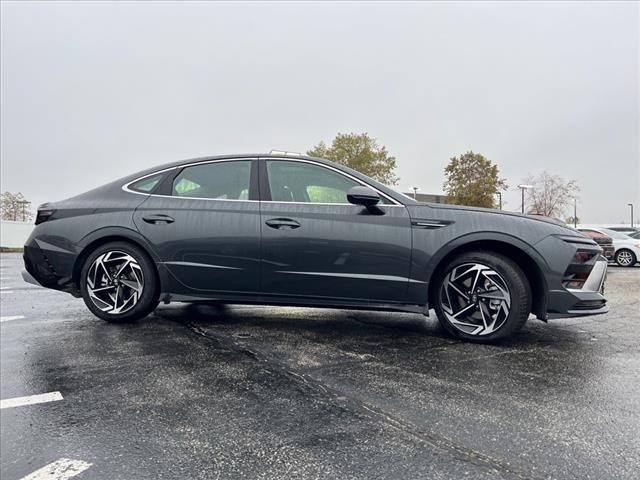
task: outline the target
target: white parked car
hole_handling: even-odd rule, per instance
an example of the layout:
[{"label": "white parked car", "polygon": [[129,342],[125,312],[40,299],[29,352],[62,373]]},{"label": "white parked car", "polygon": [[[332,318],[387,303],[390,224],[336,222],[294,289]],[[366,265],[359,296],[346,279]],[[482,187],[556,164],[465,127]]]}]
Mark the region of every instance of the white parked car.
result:
[{"label": "white parked car", "polygon": [[614,260],[619,266],[626,267],[630,267],[636,264],[640,259],[640,240],[623,233],[605,228],[597,227],[578,227],[578,230],[587,230],[596,231],[606,235],[613,239],[614,250]]}]

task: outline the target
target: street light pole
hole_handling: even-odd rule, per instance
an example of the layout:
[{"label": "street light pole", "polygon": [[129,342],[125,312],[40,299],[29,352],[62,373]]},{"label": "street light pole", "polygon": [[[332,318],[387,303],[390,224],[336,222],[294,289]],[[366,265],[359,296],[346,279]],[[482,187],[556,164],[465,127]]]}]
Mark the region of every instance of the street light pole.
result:
[{"label": "street light pole", "polygon": [[577,228],[577,199],[578,198],[574,197],[574,212],[573,216],[574,224],[574,228]]},{"label": "street light pole", "polygon": [[524,214],[524,205],[525,195],[524,193],[526,189],[533,189],[533,186],[531,185],[530,185],[521,184],[516,186],[521,189],[521,213]]},{"label": "street light pole", "polygon": [[413,191],[413,194],[414,200],[417,200],[417,192],[420,188],[421,187],[413,186],[415,187],[411,187]]},{"label": "street light pole", "polygon": [[631,220],[630,225],[633,229],[634,217],[634,207],[632,203],[629,203],[628,206],[630,206],[630,210]]}]

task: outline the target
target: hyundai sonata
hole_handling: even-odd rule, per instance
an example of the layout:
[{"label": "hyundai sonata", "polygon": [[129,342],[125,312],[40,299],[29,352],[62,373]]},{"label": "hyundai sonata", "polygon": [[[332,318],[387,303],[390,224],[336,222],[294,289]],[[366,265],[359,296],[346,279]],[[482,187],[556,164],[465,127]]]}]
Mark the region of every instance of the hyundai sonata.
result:
[{"label": "hyundai sonata", "polygon": [[605,313],[608,307],[602,293],[607,264],[596,242],[552,220],[472,207],[419,203],[351,169],[317,158],[281,155],[234,155],[182,161],[140,172],[72,198],[39,206],[34,230],[24,247],[25,280],[82,297],[91,313],[107,321],[127,321],[147,316],[161,302],[202,302],[308,306],[416,312],[425,315],[433,308],[442,326],[451,334],[465,340],[491,342],[513,335],[532,314],[541,319]]}]

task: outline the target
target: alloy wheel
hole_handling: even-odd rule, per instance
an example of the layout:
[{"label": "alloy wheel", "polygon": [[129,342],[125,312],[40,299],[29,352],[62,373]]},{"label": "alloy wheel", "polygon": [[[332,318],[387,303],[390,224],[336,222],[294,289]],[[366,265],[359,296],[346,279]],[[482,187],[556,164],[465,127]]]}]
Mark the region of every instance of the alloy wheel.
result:
[{"label": "alloy wheel", "polygon": [[447,319],[453,327],[468,335],[479,336],[488,335],[497,331],[504,325],[508,317],[511,306],[511,295],[505,279],[491,267],[478,263],[467,263],[453,268],[445,275],[440,294],[440,298],[443,311]]},{"label": "alloy wheel", "polygon": [[619,265],[624,266],[629,266],[632,264],[633,260],[633,254],[628,251],[624,250],[617,253],[616,257],[616,261]]},{"label": "alloy wheel", "polygon": [[86,285],[89,296],[94,305],[103,312],[116,315],[127,312],[137,304],[144,288],[144,277],[141,267],[134,257],[122,251],[109,251],[99,255],[92,263],[87,274]]}]

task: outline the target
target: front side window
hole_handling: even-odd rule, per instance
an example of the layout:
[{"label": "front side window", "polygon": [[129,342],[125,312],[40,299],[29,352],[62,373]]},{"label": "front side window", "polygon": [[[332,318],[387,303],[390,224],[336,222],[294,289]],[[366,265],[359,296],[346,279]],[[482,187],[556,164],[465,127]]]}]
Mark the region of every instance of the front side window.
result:
[{"label": "front side window", "polygon": [[327,203],[348,203],[347,196],[348,189],[361,184],[335,171],[312,164],[293,161],[279,160],[267,160],[267,170],[272,200],[280,202]]},{"label": "front side window", "polygon": [[182,197],[201,198],[227,200],[247,200],[249,195],[251,166],[251,160],[240,160],[236,161],[217,162],[185,167],[176,177],[173,182],[172,195]]}]

